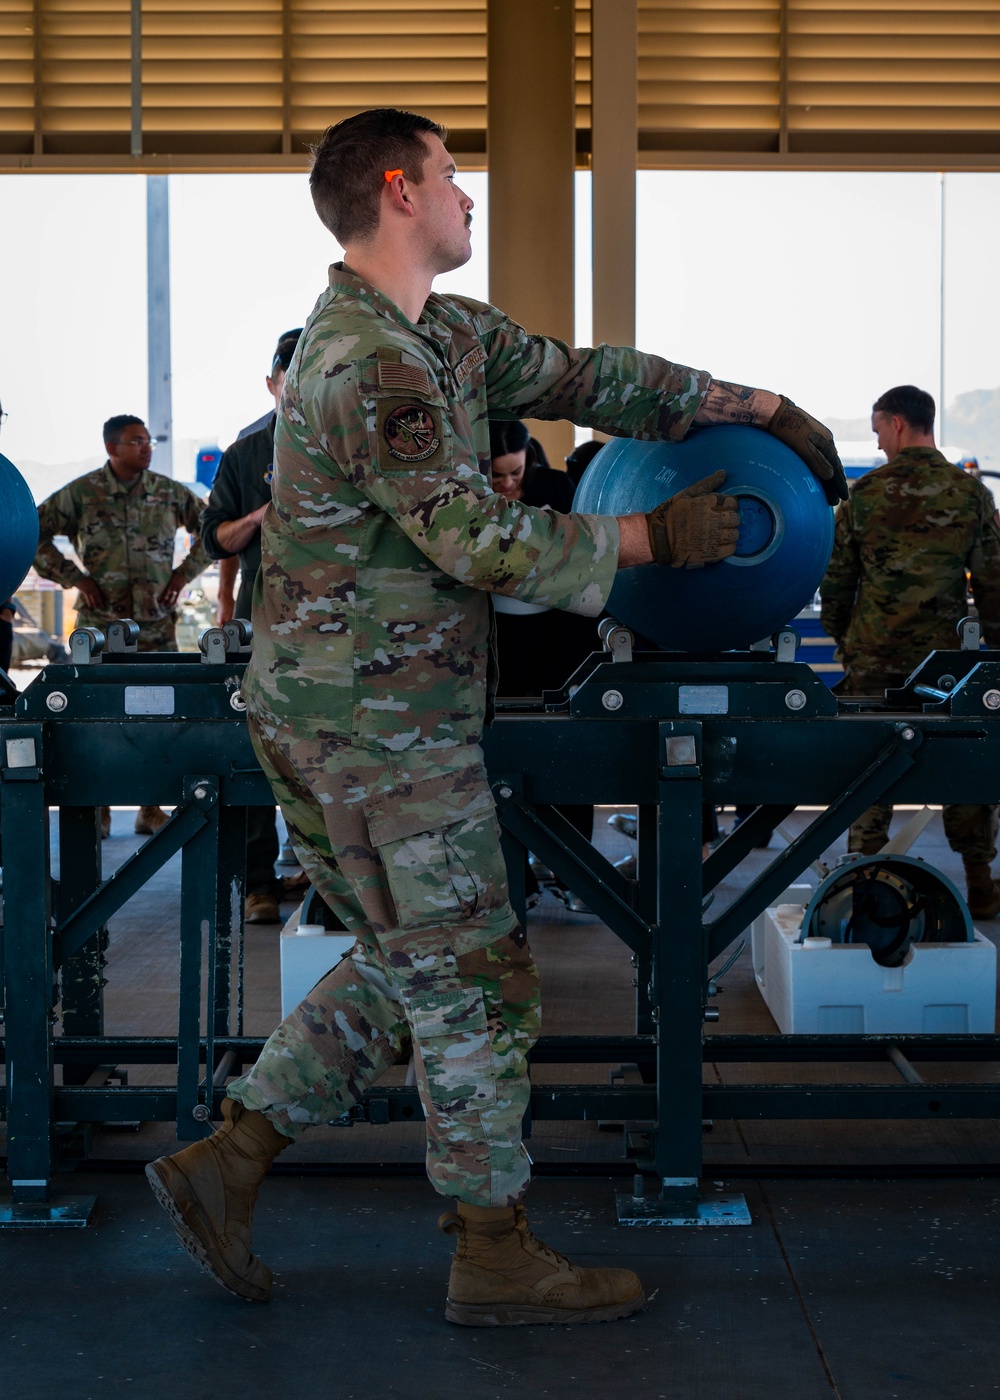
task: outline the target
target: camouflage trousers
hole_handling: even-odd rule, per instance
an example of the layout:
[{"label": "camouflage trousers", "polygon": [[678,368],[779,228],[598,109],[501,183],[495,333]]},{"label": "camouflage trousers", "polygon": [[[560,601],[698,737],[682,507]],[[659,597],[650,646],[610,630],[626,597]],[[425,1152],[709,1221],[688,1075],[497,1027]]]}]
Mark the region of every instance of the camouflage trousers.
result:
[{"label": "camouflage trousers", "polygon": [[137,651],[144,652],[177,651],[176,623],[175,614],[167,617],[139,623],[140,633],[137,643]]},{"label": "camouflage trousers", "polygon": [[[996,839],[998,824],[996,805],[951,804],[943,806],[942,815],[945,834],[951,848],[969,863],[991,863],[997,854]],[[848,835],[848,851],[875,854],[888,839],[893,807],[886,804],[874,804],[850,827]],[[836,689],[840,695],[880,695],[884,690],[903,686],[907,672],[886,672],[853,665]]]},{"label": "camouflage trousers", "polygon": [[311,882],[358,940],[353,953],[327,974],[273,1033],[252,1070],[227,1088],[232,1097],[267,1116],[288,1137],[343,1114],[391,1066],[412,1055],[426,1125],[428,1178],[441,1194],[488,1207],[519,1200],[529,1181],[529,1162],[521,1141],[521,1123],[528,1101],[527,1055],[540,1031],[540,982],[523,932],[510,906],[496,815],[479,752],[415,754],[355,747],[302,722],[289,729],[250,719],[252,742],[282,810],[292,843]]},{"label": "camouflage trousers", "polygon": [[[993,805],[950,804],[943,807],[942,816],[945,834],[951,848],[970,864],[991,863],[997,855],[996,838],[998,826],[997,807]],[[884,804],[876,804],[866,810],[850,828],[848,835],[848,851],[875,854],[888,839],[893,806]]]}]

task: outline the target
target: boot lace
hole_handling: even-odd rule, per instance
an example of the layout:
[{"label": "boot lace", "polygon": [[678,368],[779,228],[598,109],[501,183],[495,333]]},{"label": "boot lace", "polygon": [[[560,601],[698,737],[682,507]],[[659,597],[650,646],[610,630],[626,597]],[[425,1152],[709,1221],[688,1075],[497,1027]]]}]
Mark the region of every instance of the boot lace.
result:
[{"label": "boot lace", "polygon": [[529,1225],[525,1208],[520,1205],[515,1205],[515,1229],[521,1234],[525,1249],[558,1269],[564,1267],[572,1269],[573,1267],[569,1260],[562,1254],[534,1236]]}]

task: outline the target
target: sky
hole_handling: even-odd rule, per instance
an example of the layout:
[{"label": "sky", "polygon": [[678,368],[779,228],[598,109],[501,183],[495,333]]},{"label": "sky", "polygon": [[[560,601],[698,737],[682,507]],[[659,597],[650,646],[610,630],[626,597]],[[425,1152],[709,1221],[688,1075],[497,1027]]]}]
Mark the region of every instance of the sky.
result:
[{"label": "sky", "polygon": [[[863,418],[876,394],[895,383],[918,382],[938,397],[940,379],[941,183],[937,174],[640,172],[637,177],[638,345],[725,378],[784,392],[820,417]],[[147,412],[146,354],[145,181],[141,176],[60,176],[0,175],[0,264],[4,269],[0,350],[0,397],[8,413],[0,448],[12,461],[43,465],[28,476],[37,492],[63,483],[66,466],[103,456],[99,427],[114,412]],[[264,383],[277,334],[304,321],[341,251],[314,215],[304,175],[182,175],[170,177],[172,347],[176,477],[193,479],[194,452],[204,443],[227,443],[270,406]],[[1000,385],[1000,286],[995,257],[995,231],[1000,223],[1000,175],[948,175],[945,196],[945,397]],[[488,299],[487,175],[471,172],[459,179],[475,201],[471,263],[437,282],[437,288]],[[590,341],[589,175],[577,175],[577,341]]]}]

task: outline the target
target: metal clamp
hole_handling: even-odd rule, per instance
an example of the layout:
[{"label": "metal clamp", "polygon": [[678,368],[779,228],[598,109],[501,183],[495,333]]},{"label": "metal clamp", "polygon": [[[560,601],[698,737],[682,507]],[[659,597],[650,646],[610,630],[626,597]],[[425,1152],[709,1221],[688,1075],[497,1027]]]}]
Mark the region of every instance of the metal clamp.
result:
[{"label": "metal clamp", "polygon": [[98,664],[101,660],[101,654],[105,645],[105,635],[99,628],[85,627],[75,629],[71,634],[69,640],[70,657],[73,664],[78,665]]},{"label": "metal clamp", "polygon": [[226,633],[228,654],[232,656],[249,654],[253,637],[253,631],[251,623],[247,620],[242,618],[234,618],[224,624],[222,630]]},{"label": "metal clamp", "polygon": [[252,638],[252,626],[244,619],[233,619],[220,627],[211,627],[204,630],[199,637],[199,649],[202,654],[203,661],[209,664],[222,664],[233,658],[246,658],[250,653]]},{"label": "metal clamp", "polygon": [[140,630],[138,624],[131,619],[119,619],[107,625],[107,652],[116,654],[136,653]]},{"label": "metal clamp", "polygon": [[634,634],[631,630],[610,617],[602,620],[598,627],[598,634],[605,651],[610,652],[613,663],[624,662],[631,662],[633,658]]},{"label": "metal clamp", "polygon": [[978,618],[966,617],[959,621],[956,628],[960,641],[960,650],[979,651],[981,642],[982,628]]},{"label": "metal clamp", "polygon": [[199,649],[202,654],[202,661],[209,664],[225,664],[228,659],[228,640],[225,630],[221,627],[211,627],[203,631],[199,637]]}]

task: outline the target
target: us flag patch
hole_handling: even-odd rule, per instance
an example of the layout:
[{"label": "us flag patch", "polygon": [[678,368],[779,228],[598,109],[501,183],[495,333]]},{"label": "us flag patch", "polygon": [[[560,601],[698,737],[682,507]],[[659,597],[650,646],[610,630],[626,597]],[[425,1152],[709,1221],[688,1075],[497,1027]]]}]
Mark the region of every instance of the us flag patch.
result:
[{"label": "us flag patch", "polygon": [[431,379],[427,371],[421,367],[399,362],[389,362],[380,360],[378,366],[379,388],[412,393],[420,397],[428,397],[432,391]]}]

